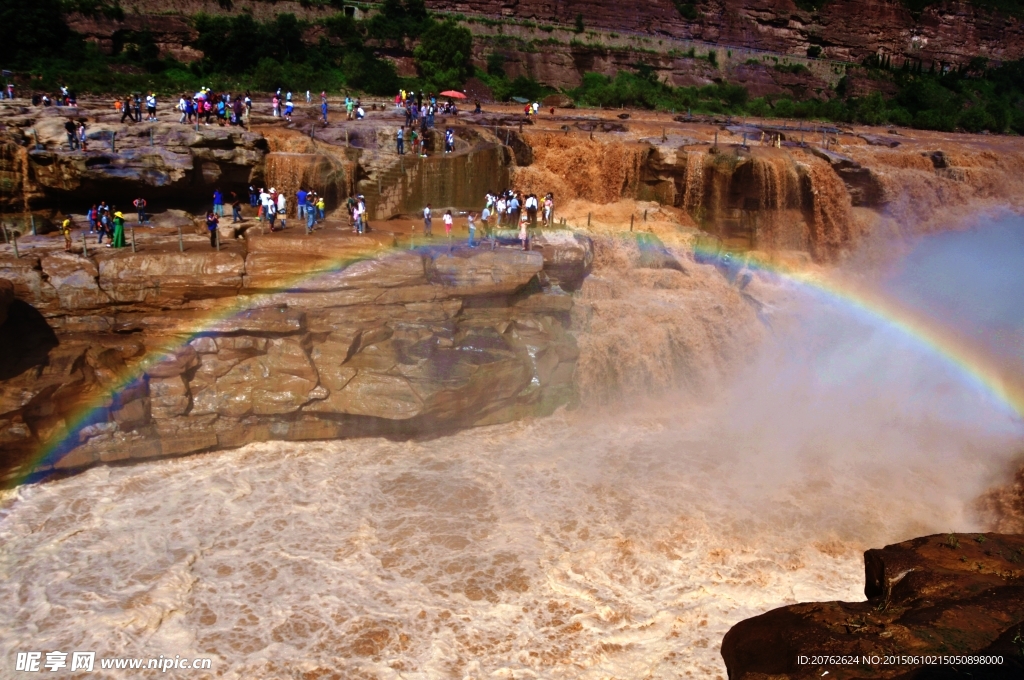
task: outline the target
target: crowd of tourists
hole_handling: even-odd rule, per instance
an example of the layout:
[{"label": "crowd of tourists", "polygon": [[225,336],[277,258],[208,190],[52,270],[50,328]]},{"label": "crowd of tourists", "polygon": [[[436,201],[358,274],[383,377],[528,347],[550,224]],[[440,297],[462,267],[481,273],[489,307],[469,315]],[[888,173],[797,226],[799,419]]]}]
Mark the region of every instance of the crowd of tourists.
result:
[{"label": "crowd of tourists", "polygon": [[[554,224],[554,197],[552,193],[546,194],[541,202],[534,193],[525,194],[509,190],[498,193],[486,193],[484,200],[484,208],[478,213],[472,211],[467,214],[467,223],[469,234],[468,247],[477,247],[477,217],[482,231],[482,239],[489,240],[493,250],[497,245],[497,229],[518,229],[518,238],[524,251],[530,249],[530,230],[538,228],[538,215],[542,226],[550,228]],[[423,211],[424,236],[432,237],[433,208],[428,202]],[[454,218],[451,210],[446,210],[442,217],[446,237],[451,241]]]},{"label": "crowd of tourists", "polygon": [[[211,121],[222,126],[227,124],[247,127],[253,99],[248,91],[243,95],[237,93],[233,95],[229,92],[215,93],[208,88],[202,88],[192,95],[182,94],[176,107],[179,113],[179,124],[199,124],[210,125]],[[153,118],[150,120],[156,120],[154,100]]]},{"label": "crowd of tourists", "polygon": [[[123,213],[114,206],[108,205],[106,201],[101,201],[97,204],[93,204],[86,214],[89,225],[89,233],[98,235],[97,244],[102,244],[105,236],[107,239],[107,247],[120,248],[127,246],[124,227],[126,222]],[[140,217],[145,217],[145,200],[140,198],[135,201],[138,206],[141,200]],[[69,249],[70,231],[65,234],[62,228],[66,242],[66,249]]]}]

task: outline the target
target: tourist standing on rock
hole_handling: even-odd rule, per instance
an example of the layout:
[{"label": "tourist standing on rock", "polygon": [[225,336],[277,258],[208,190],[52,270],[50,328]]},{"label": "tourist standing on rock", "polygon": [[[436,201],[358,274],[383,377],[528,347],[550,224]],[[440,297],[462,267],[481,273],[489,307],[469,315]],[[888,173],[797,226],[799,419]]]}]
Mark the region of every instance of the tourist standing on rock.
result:
[{"label": "tourist standing on rock", "polygon": [[545,197],[543,205],[543,223],[545,227],[551,228],[553,225],[553,210],[554,206],[553,199],[553,194],[549,192]]},{"label": "tourist standing on rock", "polygon": [[469,213],[467,217],[468,228],[469,236],[468,245],[471,249],[476,247],[475,243],[476,227],[473,213]]},{"label": "tourist standing on rock", "polygon": [[147,204],[146,200],[141,197],[134,200],[133,204],[137,210],[138,214],[138,221],[140,225],[146,222],[147,217],[145,209]]},{"label": "tourist standing on rock", "polygon": [[213,212],[219,216],[223,216],[223,196],[219,188],[215,188],[213,195]]},{"label": "tourist standing on rock", "polygon": [[454,131],[452,127],[448,127],[445,132],[445,153],[450,153],[454,152],[455,143],[454,138]]},{"label": "tourist standing on rock", "polygon": [[79,144],[79,148],[83,151],[87,151],[87,134],[85,122],[80,120],[77,129],[76,133],[78,138]]},{"label": "tourist standing on rock", "polygon": [[77,149],[78,145],[77,134],[77,130],[74,122],[70,119],[65,122],[64,126],[66,131],[69,145],[69,150],[73,151]]},{"label": "tourist standing on rock", "polygon": [[528,250],[528,224],[527,217],[524,213],[521,217],[519,225],[519,238],[522,244],[524,251]]},{"label": "tourist standing on rock", "polygon": [[272,113],[273,117],[279,117],[279,99],[275,94],[272,99]]},{"label": "tourist standing on rock", "polygon": [[365,208],[365,204],[361,202],[361,198],[357,198],[353,206],[352,214],[355,233],[359,234],[363,234],[363,211]]},{"label": "tourist standing on rock", "polygon": [[356,215],[357,202],[355,197],[350,195],[346,200],[346,211],[350,218],[350,225],[354,233],[357,233],[357,213]]},{"label": "tourist standing on rock", "polygon": [[71,232],[72,222],[69,215],[62,222],[60,228],[60,232],[65,241],[65,252],[71,252],[72,248],[72,237]]},{"label": "tourist standing on rock", "polygon": [[156,111],[157,109],[157,101],[155,93],[151,92],[146,98],[147,110],[147,120],[151,122],[157,121]]},{"label": "tourist standing on rock", "polygon": [[306,95],[306,103],[309,104],[311,103],[311,94],[309,90],[307,88]]},{"label": "tourist standing on rock", "polygon": [[538,202],[535,194],[529,194],[525,200],[525,206],[531,228],[536,228],[537,224]]},{"label": "tourist standing on rock", "polygon": [[286,228],[287,206],[284,192],[278,194],[276,208],[276,212],[281,221],[281,229]]},{"label": "tourist standing on rock", "polygon": [[284,117],[288,122],[292,122],[293,102],[289,100],[290,101],[286,101],[285,106]]},{"label": "tourist standing on rock", "polygon": [[305,219],[306,215],[306,200],[307,192],[303,190],[300,186],[296,193],[297,219]]},{"label": "tourist standing on rock", "polygon": [[187,120],[187,115],[188,107],[185,96],[186,95],[182,94],[179,99],[177,107],[180,112],[179,124],[185,124]]},{"label": "tourist standing on rock", "polygon": [[489,238],[491,233],[489,221],[491,216],[490,203],[489,200],[483,209],[480,215],[480,219],[483,232],[483,238]]},{"label": "tourist standing on rock", "polygon": [[414,155],[419,155],[419,136],[414,127],[410,131],[411,150]]},{"label": "tourist standing on rock", "polygon": [[325,201],[322,196],[318,196],[316,204],[317,214],[317,220],[321,222],[325,220]]},{"label": "tourist standing on rock", "polygon": [[424,235],[428,237],[432,236],[432,217],[431,204],[428,203],[425,208],[423,212],[424,226]]},{"label": "tourist standing on rock", "polygon": [[217,233],[219,222],[217,215],[212,212],[208,212],[206,218],[206,224],[209,234],[211,247],[216,249],[218,236]]},{"label": "tourist standing on rock", "polygon": [[241,201],[236,192],[230,192],[231,199],[233,223],[237,223],[243,221],[241,213]]},{"label": "tourist standing on rock", "polygon": [[507,205],[505,194],[500,194],[496,202],[497,227],[503,227],[506,219]]},{"label": "tourist standing on rock", "polygon": [[453,218],[451,210],[447,210],[443,216],[443,220],[446,236],[450,244],[452,238]]},{"label": "tourist standing on rock", "polygon": [[136,122],[142,122],[142,112],[141,110],[142,106],[141,97],[139,93],[135,93],[133,99],[133,108]]},{"label": "tourist standing on rock", "polygon": [[275,224],[277,216],[277,205],[275,200],[270,200],[266,207],[268,220],[271,232],[276,231]]},{"label": "tourist standing on rock", "polygon": [[315,192],[309,192],[306,196],[306,226],[307,234],[312,233],[315,222]]},{"label": "tourist standing on rock", "polygon": [[233,105],[233,117],[232,122],[234,125],[243,126],[243,120],[245,107],[240,97],[236,95]]},{"label": "tourist standing on rock", "polygon": [[113,236],[111,241],[108,245],[108,247],[119,248],[125,247],[126,244],[124,230],[124,219],[123,214],[119,211],[115,211],[113,219]]},{"label": "tourist standing on rock", "polygon": [[110,211],[105,202],[101,202],[99,209],[98,234],[97,244],[102,244],[102,240],[105,234],[108,238],[108,242],[111,240],[112,228],[110,222]]},{"label": "tourist standing on rock", "polygon": [[321,120],[325,127],[328,125],[328,103],[326,97],[323,97],[321,105]]},{"label": "tourist standing on rock", "polygon": [[98,205],[94,204],[87,213],[87,217],[89,224],[89,233],[94,233],[97,228],[98,224],[98,211],[97,206]]},{"label": "tourist standing on rock", "polygon": [[521,210],[521,204],[517,195],[513,194],[508,203],[507,209],[509,214],[510,222],[513,227],[518,223]]},{"label": "tourist standing on rock", "polygon": [[396,136],[396,150],[399,155],[404,155],[404,127],[400,126],[397,131]]},{"label": "tourist standing on rock", "polygon": [[130,97],[126,94],[122,103],[122,114],[120,122],[124,123],[126,118],[135,123],[132,113],[131,105],[131,101]]}]

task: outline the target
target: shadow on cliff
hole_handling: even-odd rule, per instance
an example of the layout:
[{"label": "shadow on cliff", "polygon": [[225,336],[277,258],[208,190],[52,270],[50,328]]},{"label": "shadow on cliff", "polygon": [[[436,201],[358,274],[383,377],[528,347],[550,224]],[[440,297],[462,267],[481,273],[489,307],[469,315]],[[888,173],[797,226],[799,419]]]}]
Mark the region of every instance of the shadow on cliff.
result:
[{"label": "shadow on cliff", "polygon": [[8,308],[6,321],[0,327],[0,347],[5,348],[0,354],[0,380],[6,380],[18,376],[34,366],[46,365],[49,351],[59,344],[56,335],[39,311],[27,303],[20,300],[14,300]]}]

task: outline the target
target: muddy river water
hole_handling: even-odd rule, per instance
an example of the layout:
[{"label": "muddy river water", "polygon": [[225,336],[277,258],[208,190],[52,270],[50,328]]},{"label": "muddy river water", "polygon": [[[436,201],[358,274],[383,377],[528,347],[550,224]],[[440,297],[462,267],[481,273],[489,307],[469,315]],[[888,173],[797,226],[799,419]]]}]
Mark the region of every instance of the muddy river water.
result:
[{"label": "muddy river water", "polygon": [[[672,390],[558,413],[545,419],[482,428],[422,441],[359,440],[303,443],[260,443],[236,450],[120,467],[98,467],[66,479],[22,487],[0,496],[0,677],[11,677],[17,652],[91,650],[101,657],[210,657],[212,671],[168,671],[166,677],[281,678],[725,678],[718,649],[724,632],[741,619],[799,600],[863,599],[862,550],[928,533],[985,528],[973,502],[986,488],[1002,482],[1024,439],[1019,415],[964,375],[964,370],[891,325],[814,294],[794,289],[765,314],[772,331],[759,356],[712,396]],[[1020,357],[1022,273],[1006,273],[1001,257],[1024,253],[1018,222],[1009,220],[981,234],[932,236],[880,279],[893,295],[980,337],[991,351]]]}]

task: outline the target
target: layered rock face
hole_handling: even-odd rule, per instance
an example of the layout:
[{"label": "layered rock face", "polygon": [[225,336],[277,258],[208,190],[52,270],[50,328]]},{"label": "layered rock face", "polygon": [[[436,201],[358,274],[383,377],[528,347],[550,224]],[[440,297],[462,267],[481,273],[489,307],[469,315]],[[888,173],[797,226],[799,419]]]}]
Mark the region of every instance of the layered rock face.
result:
[{"label": "layered rock face", "polygon": [[[508,249],[394,248],[392,235],[269,236],[251,232],[243,242],[214,251],[193,236],[182,254],[171,234],[137,253],[103,249],[92,257],[60,252],[0,261],[0,300],[7,318],[2,332],[22,337],[5,356],[0,391],[0,419],[7,476],[34,470],[78,468],[95,462],[180,454],[259,440],[331,438],[373,433],[406,436],[548,412],[570,400],[577,348],[566,330],[573,300],[553,280],[580,281],[589,265],[590,240],[576,236],[566,248],[552,242],[543,253]],[[554,280],[545,274],[545,259],[551,263]],[[31,457],[41,450],[49,452],[44,461]]]},{"label": "layered rock face", "polygon": [[[799,604],[777,609],[735,625],[725,636],[721,650],[731,679],[806,678],[888,678],[962,677],[1015,678],[1024,674],[1024,658],[1021,654],[1021,627],[1024,623],[1024,536],[988,533],[927,536],[865,552],[865,603],[832,602]],[[940,659],[965,656],[986,658],[984,662]],[[845,657],[849,663],[830,663],[821,656]]]},{"label": "layered rock face", "polygon": [[[24,210],[36,205],[96,203],[98,199],[121,201],[127,206],[137,196],[181,200],[204,196],[218,186],[241,185],[260,179],[267,145],[262,135],[235,128],[211,126],[188,127],[168,121],[135,126],[122,125],[113,109],[98,109],[99,103],[93,103],[89,110],[60,107],[35,107],[8,103],[0,107],[0,175],[0,204],[8,210]],[[76,121],[89,118],[87,150],[71,150],[64,126],[68,120]]]},{"label": "layered rock face", "polygon": [[1014,60],[1024,55],[1024,27],[1017,18],[979,8],[969,2],[946,2],[929,6],[916,17],[905,4],[880,0],[831,0],[812,12],[799,9],[791,0],[711,0],[692,4],[698,15],[693,22],[684,18],[671,0],[629,4],[590,0],[517,0],[513,2],[466,0],[430,0],[427,7],[452,11],[568,23],[581,14],[586,26],[615,31],[632,31],[699,40],[724,46],[752,48],[802,56],[812,44],[822,47],[824,57],[857,62],[874,53],[903,55],[909,58],[961,64],[977,54],[996,60]]}]

